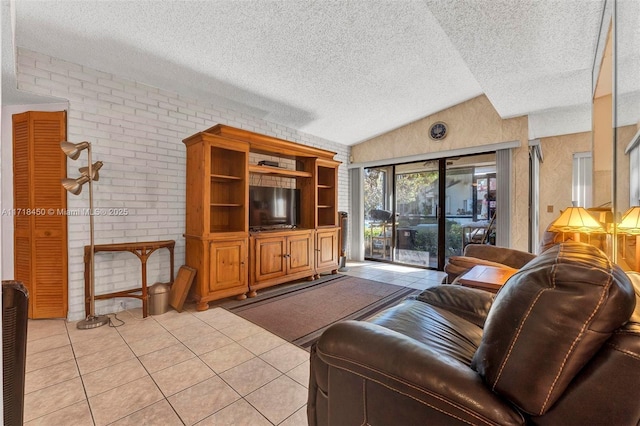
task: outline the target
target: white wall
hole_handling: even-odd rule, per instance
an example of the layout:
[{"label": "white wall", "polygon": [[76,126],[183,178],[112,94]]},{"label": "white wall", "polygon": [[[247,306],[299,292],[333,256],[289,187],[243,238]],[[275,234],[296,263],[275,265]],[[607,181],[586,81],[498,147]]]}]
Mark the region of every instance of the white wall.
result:
[{"label": "white wall", "polygon": [[[350,147],[301,133],[289,128],[203,102],[38,53],[20,49],[18,53],[18,88],[36,94],[68,99],[68,140],[73,142],[90,141],[93,146],[93,161],[104,161],[99,180],[94,186],[94,208],[127,208],[128,216],[95,216],[95,244],[173,239],[176,243],[176,271],[184,262],[185,192],[185,148],[181,139],[219,123],[237,127],[304,144],[338,152],[336,159],[343,162],[339,172],[339,210],[348,211],[348,180],[346,166]],[[69,216],[68,221],[69,249],[69,320],[84,318],[83,246],[89,243],[88,216]],[[140,261],[130,253],[109,254],[97,253],[96,258],[96,294],[140,286]],[[168,279],[168,255],[164,249],[151,256],[148,265],[148,285]],[[137,299],[111,299],[96,302],[96,312],[100,314],[117,311],[121,300],[127,302],[127,307],[139,304]],[[11,193],[11,186],[5,183],[12,172],[11,157],[2,152],[3,199],[6,192]],[[78,196],[68,195],[68,210],[88,208],[88,190]],[[69,160],[67,174],[71,177],[78,176],[78,167],[87,166],[84,152],[78,161]],[[3,248],[3,264],[6,257],[12,263],[13,251],[12,239]],[[3,223],[3,229],[12,229],[12,224]],[[8,143],[3,130],[2,147]],[[3,114],[3,129],[7,123]]]}]

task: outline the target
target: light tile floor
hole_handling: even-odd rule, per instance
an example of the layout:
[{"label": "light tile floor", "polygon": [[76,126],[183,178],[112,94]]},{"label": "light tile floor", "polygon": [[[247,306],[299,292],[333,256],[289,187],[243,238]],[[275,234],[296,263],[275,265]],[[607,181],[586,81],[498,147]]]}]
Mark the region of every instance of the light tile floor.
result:
[{"label": "light tile floor", "polygon": [[[76,323],[63,320],[30,320],[28,327],[25,397],[25,424],[30,425],[237,425],[278,425],[289,426],[306,425],[306,404],[309,373],[309,353],[218,306],[198,313],[191,306],[180,314],[172,310],[162,315],[142,318],[140,308],[117,313],[125,324],[119,327],[101,327],[90,330],[77,330]],[[420,289],[438,285],[444,273],[375,262],[348,263],[345,274]]]}]

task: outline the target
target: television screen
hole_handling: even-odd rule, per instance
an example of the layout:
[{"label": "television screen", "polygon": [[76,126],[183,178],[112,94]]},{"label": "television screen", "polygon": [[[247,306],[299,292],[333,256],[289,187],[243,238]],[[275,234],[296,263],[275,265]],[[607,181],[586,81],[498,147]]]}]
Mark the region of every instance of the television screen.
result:
[{"label": "television screen", "polygon": [[250,186],[249,196],[250,200],[250,206],[249,213],[250,217],[249,224],[251,229],[265,229],[288,228],[296,227],[299,223],[299,190],[295,189],[255,186]]}]

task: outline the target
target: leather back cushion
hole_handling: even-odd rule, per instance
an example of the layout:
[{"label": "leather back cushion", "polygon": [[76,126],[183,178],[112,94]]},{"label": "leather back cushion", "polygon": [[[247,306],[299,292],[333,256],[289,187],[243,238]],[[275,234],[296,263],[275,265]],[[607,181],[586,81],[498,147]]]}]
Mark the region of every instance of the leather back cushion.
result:
[{"label": "leather back cushion", "polygon": [[510,279],[497,295],[486,321],[482,341],[472,361],[472,366],[495,392],[508,399],[522,410],[533,415],[543,415],[561,395],[580,369],[587,363],[614,331],[628,320],[635,306],[635,296],[630,281],[620,268],[612,264],[604,254],[596,248],[582,243],[566,242],[550,248],[528,264]]}]

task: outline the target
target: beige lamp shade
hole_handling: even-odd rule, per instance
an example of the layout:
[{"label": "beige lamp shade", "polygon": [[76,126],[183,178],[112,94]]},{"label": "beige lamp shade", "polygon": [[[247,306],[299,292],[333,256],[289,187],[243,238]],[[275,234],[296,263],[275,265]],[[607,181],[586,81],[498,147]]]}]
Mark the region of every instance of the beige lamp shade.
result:
[{"label": "beige lamp shade", "polygon": [[605,232],[601,225],[591,214],[581,207],[569,207],[552,223],[548,230],[558,232],[586,233],[597,232]]},{"label": "beige lamp shade", "polygon": [[626,212],[622,218],[620,223],[617,228],[622,233],[633,235],[640,235],[640,206],[636,206],[631,208]]},{"label": "beige lamp shade", "polygon": [[76,160],[79,156],[81,151],[89,147],[90,147],[90,143],[85,141],[78,143],[74,143],[66,141],[62,141],[60,144],[61,148],[65,154],[65,155],[74,160]]},{"label": "beige lamp shade", "polygon": [[[92,180],[95,181],[99,181],[99,174],[98,172],[103,165],[103,161],[98,161],[92,164]],[[80,173],[85,176],[89,176],[89,168],[90,167],[87,166],[79,168]]]},{"label": "beige lamp shade", "polygon": [[61,180],[63,187],[69,192],[75,195],[79,195],[82,189],[82,185],[90,181],[89,176],[83,175],[75,179],[67,178]]}]

